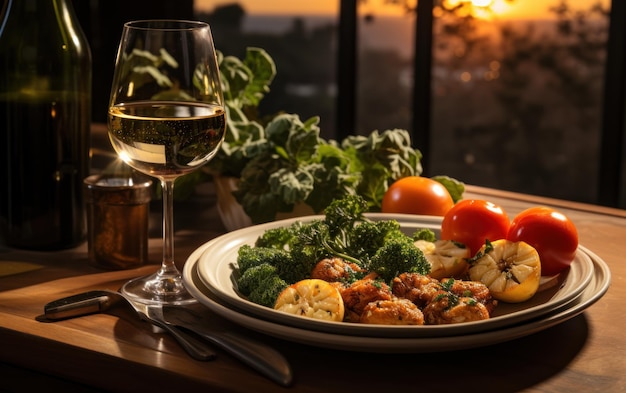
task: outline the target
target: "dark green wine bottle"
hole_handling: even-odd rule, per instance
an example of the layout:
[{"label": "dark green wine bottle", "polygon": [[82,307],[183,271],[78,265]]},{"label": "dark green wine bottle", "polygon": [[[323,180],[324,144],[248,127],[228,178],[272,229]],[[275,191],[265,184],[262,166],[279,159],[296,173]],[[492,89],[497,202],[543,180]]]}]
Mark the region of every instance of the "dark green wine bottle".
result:
[{"label": "dark green wine bottle", "polygon": [[86,227],[82,190],[83,179],[89,175],[89,159],[91,108],[91,55],[88,43],[76,17],[70,0],[7,0],[0,21],[0,226],[3,243],[7,246],[26,249],[47,250],[69,248],[84,242]]}]

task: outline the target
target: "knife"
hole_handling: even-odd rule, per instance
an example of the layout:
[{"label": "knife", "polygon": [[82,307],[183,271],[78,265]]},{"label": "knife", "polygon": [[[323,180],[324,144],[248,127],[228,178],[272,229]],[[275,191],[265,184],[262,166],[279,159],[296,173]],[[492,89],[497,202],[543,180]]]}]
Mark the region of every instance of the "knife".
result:
[{"label": "knife", "polygon": [[291,367],[282,354],[273,348],[267,345],[231,331],[223,331],[210,327],[208,321],[203,321],[202,315],[189,307],[179,306],[164,306],[162,310],[164,322],[178,327],[189,330],[226,351],[239,360],[282,386],[289,386],[293,379]]},{"label": "knife", "polygon": [[[276,350],[266,345],[231,332],[222,332],[209,327],[207,323],[203,323],[202,316],[192,310],[182,306],[158,306],[158,310],[151,306],[138,305],[127,299],[121,293],[105,290],[95,290],[59,299],[44,305],[44,316],[48,319],[53,321],[77,317],[90,314],[104,312],[120,304],[126,303],[139,315],[141,319],[149,321],[165,330],[179,333],[175,336],[187,351],[205,347],[203,342],[199,342],[200,345],[190,345],[194,342],[199,344],[192,335],[186,333],[186,329],[207,341],[221,348],[258,372],[282,386],[289,386],[293,379],[291,368],[286,359]],[[214,353],[207,349],[203,357],[214,358]],[[200,354],[194,354],[193,358],[201,358]]]},{"label": "knife", "polygon": [[[138,304],[124,297],[121,293],[105,290],[95,290],[63,298],[50,302],[44,306],[44,315],[46,319],[54,321],[59,320],[73,318],[96,313],[102,313],[110,309],[119,305],[125,305],[130,308],[143,320],[149,322],[171,334],[192,358],[203,361],[215,359],[216,355],[205,343],[197,339],[193,336],[171,325],[166,323],[158,317],[161,306],[155,306]],[[158,307],[159,310],[152,310]]]}]

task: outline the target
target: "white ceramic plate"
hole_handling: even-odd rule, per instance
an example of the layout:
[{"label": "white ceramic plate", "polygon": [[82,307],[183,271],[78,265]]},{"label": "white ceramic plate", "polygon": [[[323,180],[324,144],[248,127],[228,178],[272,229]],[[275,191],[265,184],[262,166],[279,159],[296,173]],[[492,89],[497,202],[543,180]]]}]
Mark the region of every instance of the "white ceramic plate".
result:
[{"label": "white ceramic plate", "polygon": [[198,274],[198,260],[208,245],[204,245],[194,252],[188,259],[183,269],[183,280],[190,293],[202,304],[218,315],[232,322],[258,332],[289,341],[321,347],[362,352],[393,353],[420,353],[435,352],[473,348],[504,342],[532,334],[566,321],[578,315],[601,298],[606,292],[610,284],[610,272],[607,265],[598,257],[583,247],[580,251],[589,256],[593,264],[593,274],[589,283],[584,289],[580,296],[558,309],[526,322],[495,330],[479,333],[442,337],[418,338],[367,337],[330,333],[291,326],[257,318],[229,307],[221,302],[201,281]]},{"label": "white ceramic plate", "polygon": [[[299,328],[353,336],[386,337],[438,337],[471,334],[496,329],[529,320],[555,310],[576,299],[593,278],[594,264],[588,255],[580,249],[568,271],[561,274],[556,285],[537,293],[531,300],[518,304],[508,304],[500,302],[492,317],[488,320],[451,325],[425,326],[407,326],[373,325],[317,320],[280,312],[249,301],[237,291],[236,280],[237,271],[236,262],[238,249],[245,244],[253,245],[256,239],[268,229],[289,225],[295,221],[309,221],[323,216],[310,216],[273,222],[241,229],[216,238],[200,247],[202,251],[197,262],[198,275],[203,284],[207,288],[225,305],[263,319]],[[391,214],[373,213],[367,215],[374,220],[393,219],[398,221],[405,232],[412,235],[417,229],[428,228],[438,233],[441,223],[441,217]]]}]

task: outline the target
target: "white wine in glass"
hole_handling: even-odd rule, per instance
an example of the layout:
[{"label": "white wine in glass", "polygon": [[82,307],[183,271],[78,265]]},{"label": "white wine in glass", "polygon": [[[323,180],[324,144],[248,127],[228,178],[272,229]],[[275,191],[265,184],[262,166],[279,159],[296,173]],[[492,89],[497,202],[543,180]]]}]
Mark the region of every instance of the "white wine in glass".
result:
[{"label": "white wine in glass", "polygon": [[183,304],[195,301],[185,289],[180,272],[174,263],[173,224],[173,188],[176,178],[196,170],[209,161],[219,149],[224,137],[226,122],[218,64],[209,25],[203,22],[171,20],[145,20],[125,23],[116,61],[109,108],[108,127],[110,140],[119,157],[131,167],[160,180],[163,192],[163,257],[160,269],[150,276],[136,278],[126,283],[121,290],[126,296],[138,302],[150,304]]}]

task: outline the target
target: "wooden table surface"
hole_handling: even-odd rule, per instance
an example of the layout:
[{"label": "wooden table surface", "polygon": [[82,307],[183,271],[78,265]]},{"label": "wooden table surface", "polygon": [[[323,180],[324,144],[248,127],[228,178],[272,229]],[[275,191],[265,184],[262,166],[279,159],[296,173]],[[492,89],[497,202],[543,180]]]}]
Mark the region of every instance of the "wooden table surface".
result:
[{"label": "wooden table surface", "polygon": [[[579,231],[580,243],[593,251],[609,265],[613,281],[606,295],[581,314],[561,324],[519,339],[473,349],[418,354],[385,354],[336,350],[299,344],[259,334],[233,324],[216,315],[213,322],[217,326],[237,330],[270,344],[282,352],[292,365],[295,380],[290,388],[282,388],[220,351],[216,360],[209,362],[195,361],[185,354],[168,334],[152,333],[148,324],[108,314],[98,314],[52,323],[40,322],[44,304],[57,298],[93,289],[117,289],[128,279],[155,271],[161,255],[160,211],[157,207],[151,221],[150,259],[154,263],[137,269],[120,271],[104,271],[87,264],[86,245],[60,252],[31,252],[0,248],[0,390],[25,391],[34,387],[68,388],[74,391],[147,391],[172,387],[207,392],[231,391],[236,392],[346,392],[422,391],[435,392],[480,391],[487,392],[533,391],[540,392],[617,392],[626,390],[626,325],[624,277],[626,273],[626,211],[522,195],[469,186],[464,198],[487,199],[501,205],[512,216],[524,208],[540,204],[556,206],[573,220]],[[176,248],[177,263],[182,264],[190,253],[205,242],[225,231],[216,212],[214,195],[210,192],[185,203],[179,203],[175,208]]]}]

